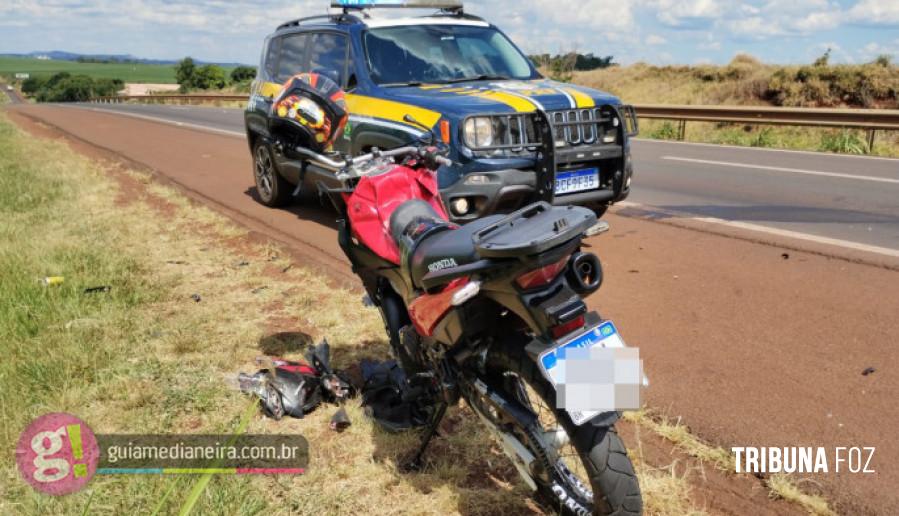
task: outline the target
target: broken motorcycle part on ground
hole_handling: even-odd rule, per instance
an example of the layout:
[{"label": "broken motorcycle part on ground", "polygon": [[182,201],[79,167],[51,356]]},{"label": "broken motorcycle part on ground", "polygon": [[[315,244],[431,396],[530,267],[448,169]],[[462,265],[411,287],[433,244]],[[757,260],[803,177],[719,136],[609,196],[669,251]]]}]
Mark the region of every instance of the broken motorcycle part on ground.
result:
[{"label": "broken motorcycle part on ground", "polygon": [[[342,372],[333,370],[330,365],[330,352],[328,342],[324,339],[320,344],[310,347],[306,355],[307,362],[286,360],[273,357],[257,357],[256,362],[264,367],[254,374],[240,373],[238,379],[240,390],[245,393],[257,396],[265,413],[276,420],[280,419],[286,414],[300,419],[314,409],[323,401],[340,404],[354,394],[354,389]],[[349,419],[345,412],[338,426],[342,429],[350,425]]]},{"label": "broken motorcycle part on ground", "polygon": [[363,359],[361,366],[364,383],[362,390],[362,397],[365,414],[370,417],[382,428],[392,434],[415,428],[427,426],[434,412],[435,400],[428,385],[433,382],[433,378],[419,375],[407,381],[406,374],[394,359],[380,363]]}]

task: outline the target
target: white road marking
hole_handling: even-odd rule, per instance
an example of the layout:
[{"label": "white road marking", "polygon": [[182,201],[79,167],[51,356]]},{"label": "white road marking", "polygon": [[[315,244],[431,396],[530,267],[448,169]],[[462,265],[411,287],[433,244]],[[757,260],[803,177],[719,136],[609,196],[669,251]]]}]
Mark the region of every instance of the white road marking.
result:
[{"label": "white road marking", "polygon": [[751,147],[735,145],[708,143],[664,140],[642,137],[633,137],[632,141],[645,142],[651,144],[669,144],[679,146],[694,146],[738,149],[748,151],[772,152],[781,153],[804,154],[816,156],[823,156],[835,158],[853,158],[865,160],[883,160],[899,162],[899,158],[851,154],[842,154],[819,151],[811,151],[788,149],[779,149],[771,148]]},{"label": "white road marking", "polygon": [[[761,225],[712,217],[692,217],[685,214],[674,212],[679,218],[721,225],[795,239],[840,247],[853,250],[862,251],[894,257],[899,257],[899,250],[839,239],[830,238],[812,234],[775,228]],[[652,211],[654,207],[628,201],[620,201],[614,205],[626,208],[630,207]]]},{"label": "white road marking", "polygon": [[875,176],[859,175],[791,168],[785,167],[768,166],[742,163],[719,161],[671,156],[662,156],[662,159],[669,160],[732,167],[784,172],[809,175],[850,179],[899,184],[899,179],[888,178]]},{"label": "white road marking", "polygon": [[63,104],[57,104],[61,106],[70,107],[78,109],[86,109],[92,111],[132,117],[162,123],[179,127],[195,129],[237,137],[245,138],[246,134],[241,132],[226,130],[203,125],[186,122],[181,122],[163,118],[139,114],[121,110],[115,110],[81,106],[74,106]]}]

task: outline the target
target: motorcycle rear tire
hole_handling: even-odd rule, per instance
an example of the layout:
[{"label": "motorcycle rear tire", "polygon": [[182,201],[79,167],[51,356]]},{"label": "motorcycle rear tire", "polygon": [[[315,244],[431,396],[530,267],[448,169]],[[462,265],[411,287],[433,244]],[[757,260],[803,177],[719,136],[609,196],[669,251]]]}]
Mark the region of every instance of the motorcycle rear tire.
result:
[{"label": "motorcycle rear tire", "polygon": [[[637,477],[625,447],[614,427],[594,426],[588,422],[577,427],[564,410],[556,409],[556,395],[554,387],[546,380],[536,364],[523,350],[520,343],[508,342],[504,345],[497,345],[488,356],[488,370],[494,374],[504,375],[509,372],[514,373],[541,397],[545,406],[554,408],[556,420],[561,424],[571,440],[589,476],[593,495],[592,514],[605,515],[642,515],[642,497]],[[564,498],[552,490],[550,485],[537,482],[539,494],[563,514],[573,514],[577,513],[565,504],[568,497],[577,496],[575,487],[562,478],[557,476],[556,481],[566,490]]]}]

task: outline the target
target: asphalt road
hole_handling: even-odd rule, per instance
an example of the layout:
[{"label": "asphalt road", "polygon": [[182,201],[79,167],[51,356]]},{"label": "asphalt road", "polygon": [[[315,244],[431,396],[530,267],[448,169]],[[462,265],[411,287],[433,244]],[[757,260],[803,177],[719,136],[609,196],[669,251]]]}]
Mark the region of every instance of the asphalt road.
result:
[{"label": "asphalt road", "polygon": [[11,104],[18,104],[23,102],[19,94],[15,89],[11,91],[7,90],[7,84],[0,81],[0,89],[2,89],[2,93],[6,95],[9,99]]},{"label": "asphalt road", "polygon": [[[822,252],[803,252],[709,231],[698,231],[627,214],[636,208],[613,208],[607,216],[613,231],[586,241],[604,262],[604,287],[587,299],[588,306],[615,321],[628,343],[638,347],[651,383],[644,400],[653,409],[685,424],[699,437],[727,449],[733,446],[868,446],[876,448],[872,475],[840,473],[797,475],[803,486],[820,486],[844,514],[899,514],[899,443],[895,438],[899,407],[895,401],[899,386],[899,355],[895,351],[899,305],[899,271],[833,258]],[[161,180],[174,183],[190,196],[222,212],[265,238],[280,240],[301,257],[297,262],[359,287],[335,239],[334,211],[306,202],[275,211],[256,202],[250,157],[239,125],[240,111],[208,108],[126,107],[135,117],[74,107],[30,105],[9,108],[11,118],[39,135],[66,139],[77,151],[96,157],[127,160],[126,165],[150,168]],[[690,151],[686,147],[659,143],[660,157]],[[835,180],[839,177],[793,173],[798,178]],[[185,125],[145,120],[162,114]],[[714,513],[752,513],[729,506]],[[734,172],[723,165],[717,185]],[[742,228],[717,224],[724,229],[738,231]],[[897,161],[863,160],[891,165]],[[706,155],[701,159],[718,161],[717,156]]]},{"label": "asphalt road", "polygon": [[[638,139],[633,148],[636,170],[633,193],[628,201],[662,216],[688,217],[725,225],[731,221],[759,232],[771,227],[778,233],[807,235],[809,241],[818,241],[899,256],[899,159],[893,159],[657,141]],[[192,106],[122,104],[86,104],[78,108],[111,111],[149,119],[160,119],[187,127],[202,127],[226,134],[244,136],[241,109]]]}]

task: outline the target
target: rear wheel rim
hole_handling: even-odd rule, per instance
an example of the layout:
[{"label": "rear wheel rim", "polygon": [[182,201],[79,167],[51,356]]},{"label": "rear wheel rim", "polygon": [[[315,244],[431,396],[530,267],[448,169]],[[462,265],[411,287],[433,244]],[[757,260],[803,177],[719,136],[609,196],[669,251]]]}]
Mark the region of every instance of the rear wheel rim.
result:
[{"label": "rear wheel rim", "polygon": [[256,150],[255,161],[255,177],[257,189],[261,197],[266,200],[271,199],[274,179],[274,168],[271,154],[267,147],[263,145],[259,145]]},{"label": "rear wheel rim", "polygon": [[565,436],[566,443],[557,447],[550,443],[546,444],[555,452],[550,459],[555,466],[557,472],[548,472],[551,476],[555,473],[564,477],[566,487],[574,491],[578,498],[589,505],[593,503],[593,494],[591,488],[590,477],[578,451],[572,441],[572,437],[558,419],[555,411],[549,406],[529,383],[519,376],[515,375],[519,386],[518,393],[519,401],[531,410],[537,417],[540,429],[543,433],[560,432]]}]

